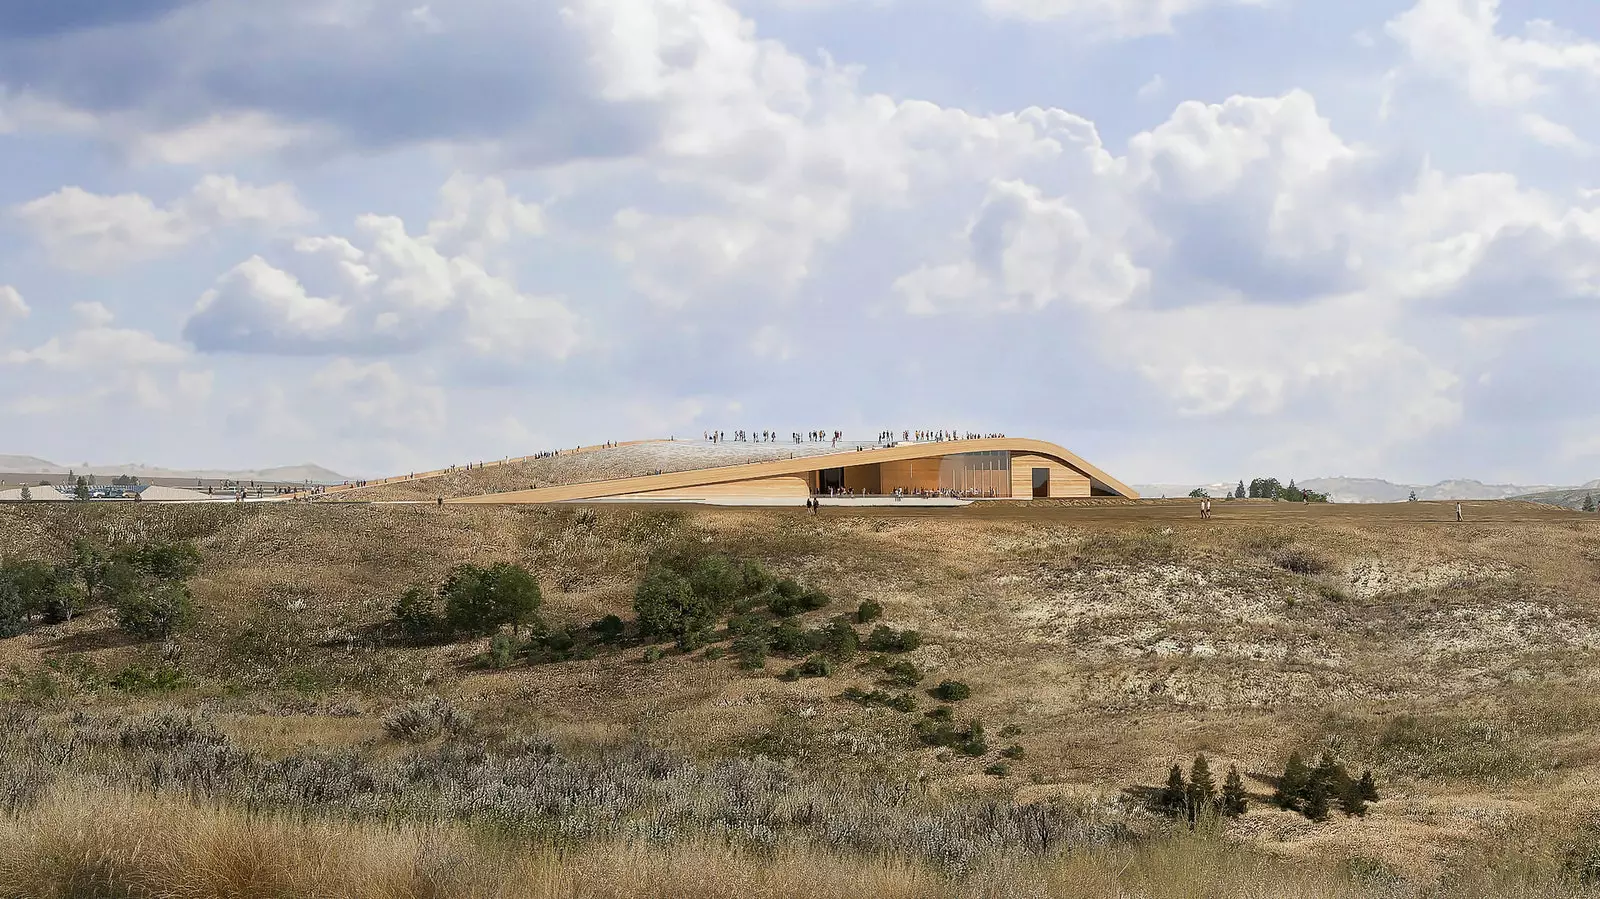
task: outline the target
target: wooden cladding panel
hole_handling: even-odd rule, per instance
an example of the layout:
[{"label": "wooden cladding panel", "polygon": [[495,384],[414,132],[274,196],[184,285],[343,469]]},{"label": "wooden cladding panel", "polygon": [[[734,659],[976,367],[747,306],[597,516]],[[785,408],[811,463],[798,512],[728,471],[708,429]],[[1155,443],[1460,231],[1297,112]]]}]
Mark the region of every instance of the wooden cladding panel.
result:
[{"label": "wooden cladding panel", "polygon": [[852,466],[844,468],[844,483],[846,488],[856,494],[878,494],[882,492],[881,487],[882,483],[880,465],[871,465]]},{"label": "wooden cladding panel", "polygon": [[893,493],[896,489],[908,492],[919,491],[937,491],[940,486],[940,472],[941,456],[898,461],[885,462],[880,465],[880,484],[882,492],[886,494]]},{"label": "wooden cladding panel", "polygon": [[1048,457],[1022,453],[1013,453],[1011,460],[1012,498],[1027,499],[1033,496],[1032,471],[1036,468],[1049,469],[1049,497],[1054,498],[1081,498],[1091,496],[1091,481],[1087,475]]},{"label": "wooden cladding panel", "polygon": [[632,497],[656,499],[682,499],[689,500],[740,497],[778,498],[803,500],[809,497],[811,492],[804,477],[792,476],[743,481],[669,489],[628,495]]}]

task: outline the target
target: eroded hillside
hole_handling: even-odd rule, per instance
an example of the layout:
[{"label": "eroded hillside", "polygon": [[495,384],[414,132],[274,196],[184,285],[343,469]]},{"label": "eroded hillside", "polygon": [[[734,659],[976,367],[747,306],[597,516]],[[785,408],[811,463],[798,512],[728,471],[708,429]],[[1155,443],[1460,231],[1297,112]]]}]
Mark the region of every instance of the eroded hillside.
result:
[{"label": "eroded hillside", "polygon": [[[1253,809],[1222,825],[1226,837],[1270,858],[1368,872],[1399,893],[1431,889],[1504,853],[1521,853],[1516,864],[1548,874],[1548,895],[1581,894],[1585,843],[1600,831],[1600,521],[1520,503],[1477,504],[1459,525],[1440,507],[1309,507],[1240,503],[1201,523],[1184,503],[1115,508],[981,509],[905,514],[631,507],[511,508],[353,505],[0,508],[0,529],[11,557],[59,559],[76,540],[193,539],[204,562],[191,584],[201,619],[173,641],[133,642],[117,633],[105,609],[0,642],[15,728],[59,728],[64,712],[91,712],[101,729],[157,708],[201,715],[233,749],[274,758],[349,751],[376,764],[405,750],[383,719],[410,703],[444,703],[465,725],[428,745],[499,744],[533,735],[574,758],[610,747],[650,745],[705,765],[762,758],[799,784],[837,777],[911,783],[949,801],[968,795],[1073,807],[1072,839],[1109,842],[1159,827],[1137,798],[1199,752],[1243,772]],[[810,626],[874,600],[891,628],[918,630],[922,645],[902,657],[924,672],[923,689],[948,678],[972,687],[958,714],[1013,735],[977,757],[920,744],[911,727],[933,699],[911,712],[841,700],[846,687],[872,688],[878,672],[856,663],[838,665],[827,678],[778,679],[796,660],[774,656],[752,673],[714,645],[685,653],[624,642],[571,661],[481,668],[484,641],[410,645],[384,629],[392,605],[408,585],[434,585],[458,562],[518,561],[539,576],[549,625],[585,625],[610,612],[631,619],[634,590],[651,556],[686,546],[748,560],[833,598],[833,605],[801,616]],[[1366,817],[1315,823],[1267,802],[1286,756],[1329,749],[1376,775],[1384,796]],[[111,689],[105,681],[130,666],[174,668],[182,678],[160,689]],[[1004,778],[993,773],[1002,744],[1022,746]]]}]

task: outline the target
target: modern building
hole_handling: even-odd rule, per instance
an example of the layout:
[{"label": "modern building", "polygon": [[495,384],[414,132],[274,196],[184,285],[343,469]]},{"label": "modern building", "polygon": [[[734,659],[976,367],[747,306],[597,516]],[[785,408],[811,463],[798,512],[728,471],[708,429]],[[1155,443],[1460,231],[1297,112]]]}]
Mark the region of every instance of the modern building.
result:
[{"label": "modern building", "polygon": [[799,504],[813,496],[936,498],[979,500],[1029,500],[1039,498],[1138,497],[1137,492],[1067,449],[1044,441],[1016,438],[985,438],[936,442],[901,443],[885,446],[856,446],[844,451],[801,454],[779,459],[451,499],[450,503],[547,503],[602,500],[716,502],[730,504]]}]

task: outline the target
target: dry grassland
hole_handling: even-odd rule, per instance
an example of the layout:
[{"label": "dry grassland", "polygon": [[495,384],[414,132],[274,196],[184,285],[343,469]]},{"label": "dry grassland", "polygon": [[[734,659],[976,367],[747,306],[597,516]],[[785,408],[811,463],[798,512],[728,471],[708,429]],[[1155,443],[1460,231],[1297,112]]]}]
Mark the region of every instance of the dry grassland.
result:
[{"label": "dry grassland", "polygon": [[[7,896],[1391,896],[1596,897],[1600,863],[1600,521],[1518,502],[1471,504],[1461,525],[1445,503],[1357,508],[1223,503],[1210,523],[1180,504],[985,506],[953,511],[796,511],[640,507],[188,506],[0,507],[5,553],[55,559],[75,539],[193,538],[206,561],[192,585],[203,616],[197,628],[167,645],[125,642],[103,610],[0,643],[8,737],[0,739],[0,895]],[[845,686],[871,686],[871,674],[846,664],[831,678],[787,682],[740,672],[731,660],[672,653],[649,665],[635,646],[585,660],[488,672],[471,664],[482,644],[408,647],[385,640],[378,626],[404,586],[435,583],[456,562],[520,561],[541,577],[551,623],[584,623],[611,611],[627,617],[633,588],[650,555],[683,542],[750,559],[836,597],[814,622],[873,598],[894,627],[920,629],[925,645],[908,656],[930,675],[973,685],[961,715],[1020,728],[1025,754],[1005,780],[982,773],[988,762],[921,747],[909,732],[914,715],[840,701]],[[1212,833],[1184,834],[1143,810],[1127,789],[1153,786],[1199,751],[1244,773],[1253,810]],[[1285,757],[1327,749],[1376,774],[1383,797],[1367,816],[1315,824],[1266,802]],[[392,709],[438,696],[463,722],[422,745],[394,740],[382,724]],[[177,667],[184,683],[172,692],[128,694],[106,684],[128,664]]]}]

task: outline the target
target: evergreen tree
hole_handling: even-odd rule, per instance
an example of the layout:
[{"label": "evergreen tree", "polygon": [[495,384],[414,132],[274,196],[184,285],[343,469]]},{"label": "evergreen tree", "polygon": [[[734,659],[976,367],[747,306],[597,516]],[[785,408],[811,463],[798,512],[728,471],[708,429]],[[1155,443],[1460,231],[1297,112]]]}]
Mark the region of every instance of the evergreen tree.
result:
[{"label": "evergreen tree", "polygon": [[[1310,777],[1310,785],[1321,785],[1326,797],[1332,799],[1344,796],[1354,784],[1344,766],[1337,761],[1331,751],[1325,749]],[[1309,784],[1306,796],[1309,797]]]},{"label": "evergreen tree", "polygon": [[1363,798],[1367,801],[1377,801],[1379,797],[1371,770],[1364,770],[1362,775],[1358,783],[1358,787]]},{"label": "evergreen tree", "polygon": [[21,489],[21,495],[20,497],[22,501],[31,501],[32,499],[31,489],[25,484]]},{"label": "evergreen tree", "polygon": [[1359,783],[1353,781],[1348,784],[1339,797],[1342,810],[1348,816],[1364,817],[1367,810],[1367,804],[1360,787]]},{"label": "evergreen tree", "polygon": [[74,489],[74,495],[76,500],[81,501],[86,501],[90,499],[90,494],[85,477],[79,476],[76,480],[76,485]]},{"label": "evergreen tree", "polygon": [[1180,765],[1174,764],[1170,770],[1167,783],[1160,795],[1160,806],[1169,813],[1176,814],[1183,810],[1187,801],[1187,787]]},{"label": "evergreen tree", "polygon": [[[1582,511],[1588,513],[1594,513],[1596,510],[1596,504],[1593,494],[1586,494],[1582,507]],[[24,498],[26,498],[26,487],[25,492]]]},{"label": "evergreen tree", "polygon": [[1221,795],[1222,812],[1229,817],[1236,817],[1246,813],[1248,806],[1248,798],[1240,775],[1235,765],[1230,764]]},{"label": "evergreen tree", "polygon": [[1329,814],[1327,791],[1321,782],[1313,780],[1307,792],[1303,813],[1309,819],[1320,822],[1326,820]]},{"label": "evergreen tree", "polygon": [[1198,754],[1192,764],[1188,789],[1188,814],[1191,821],[1195,821],[1211,809],[1216,799],[1216,790],[1209,768],[1209,763],[1204,754]]},{"label": "evergreen tree", "polygon": [[1233,495],[1237,499],[1241,499],[1246,498],[1247,494],[1244,482],[1240,479]]},{"label": "evergreen tree", "polygon": [[1413,490],[1409,492],[1408,502],[1417,502],[1418,498],[1416,492]]},{"label": "evergreen tree", "polygon": [[1310,773],[1298,752],[1290,755],[1274,795],[1274,801],[1281,807],[1287,809],[1295,809],[1310,780]]}]

